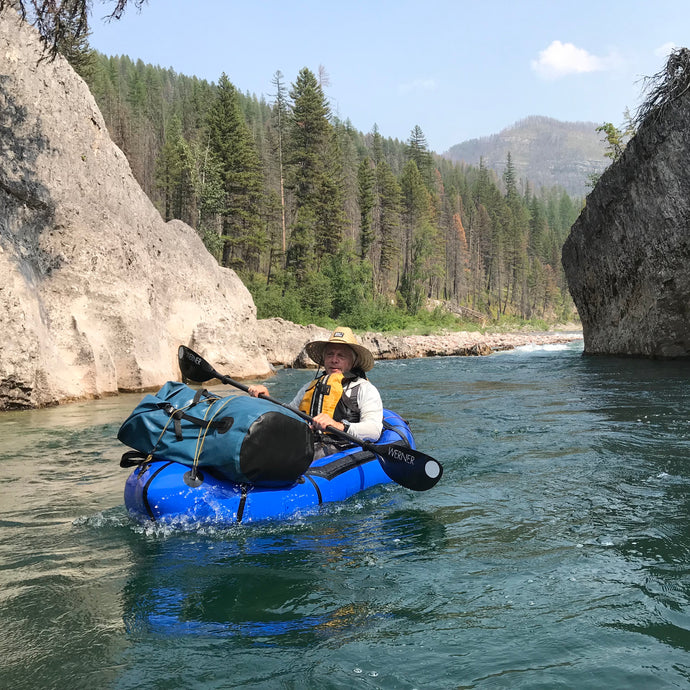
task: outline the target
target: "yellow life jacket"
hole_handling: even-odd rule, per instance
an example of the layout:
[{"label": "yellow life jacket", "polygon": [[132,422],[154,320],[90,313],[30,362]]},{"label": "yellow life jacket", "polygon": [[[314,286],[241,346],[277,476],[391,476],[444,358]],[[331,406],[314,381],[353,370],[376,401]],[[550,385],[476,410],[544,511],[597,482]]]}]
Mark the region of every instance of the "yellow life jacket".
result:
[{"label": "yellow life jacket", "polygon": [[311,382],[299,406],[299,410],[313,417],[322,412],[326,413],[336,421],[341,421],[345,419],[349,421],[359,421],[353,418],[354,413],[346,401],[348,397],[343,395],[348,383],[353,379],[352,375],[345,375],[341,372],[329,375],[325,374]]}]

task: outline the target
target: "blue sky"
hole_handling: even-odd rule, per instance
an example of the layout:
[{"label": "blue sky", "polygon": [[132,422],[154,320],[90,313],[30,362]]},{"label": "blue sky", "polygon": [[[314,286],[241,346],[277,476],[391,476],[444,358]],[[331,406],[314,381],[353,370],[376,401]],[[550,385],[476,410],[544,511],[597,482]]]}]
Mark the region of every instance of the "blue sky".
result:
[{"label": "blue sky", "polygon": [[317,73],[322,65],[330,83],[324,87],[334,113],[365,133],[376,123],[382,135],[406,141],[415,125],[420,125],[432,150],[440,153],[465,140],[493,134],[530,115],[543,115],[561,120],[623,123],[625,108],[634,112],[641,100],[642,78],[660,71],[671,47],[690,47],[690,2],[686,0],[575,0],[473,0],[378,1],[276,0],[151,0],[139,12],[130,7],[120,21],[102,22],[110,4],[94,3],[90,45],[106,55],[121,55],[215,82],[224,71],[237,89],[273,100],[272,76],[280,69],[288,88],[303,66]]}]

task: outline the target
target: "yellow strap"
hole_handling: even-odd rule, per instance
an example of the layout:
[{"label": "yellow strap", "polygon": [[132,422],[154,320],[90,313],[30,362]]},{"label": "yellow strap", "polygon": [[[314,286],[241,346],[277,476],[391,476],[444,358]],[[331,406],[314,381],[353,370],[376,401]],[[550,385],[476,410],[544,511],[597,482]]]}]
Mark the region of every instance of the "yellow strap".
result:
[{"label": "yellow strap", "polygon": [[[222,405],[219,406],[213,413],[209,421],[209,423],[205,428],[201,428],[197,440],[193,463],[193,467],[196,468],[198,464],[205,440],[207,434],[212,422],[218,414],[230,401],[234,399],[234,396],[227,396]],[[205,420],[212,408],[210,405],[203,416]]]},{"label": "yellow strap", "polygon": [[[164,434],[168,428],[174,417],[174,413],[169,415],[168,419],[161,432],[156,442],[147,457],[147,461],[152,460],[153,453],[161,440]],[[195,405],[207,400],[216,399],[215,396],[208,395],[202,398],[195,403],[194,401],[183,407],[175,410],[175,412],[181,411],[185,412]],[[198,451],[195,451],[195,455],[193,463],[193,467],[196,467],[198,462],[198,456],[200,455],[201,449],[199,442],[201,440],[201,446],[203,446],[203,440],[201,437],[201,432],[204,431],[204,438],[208,428],[204,429],[200,429],[200,435],[197,440],[197,447]],[[211,409],[210,405],[205,414],[205,417]],[[219,406],[219,410],[222,409],[223,406]],[[229,397],[226,402],[230,400]]]}]

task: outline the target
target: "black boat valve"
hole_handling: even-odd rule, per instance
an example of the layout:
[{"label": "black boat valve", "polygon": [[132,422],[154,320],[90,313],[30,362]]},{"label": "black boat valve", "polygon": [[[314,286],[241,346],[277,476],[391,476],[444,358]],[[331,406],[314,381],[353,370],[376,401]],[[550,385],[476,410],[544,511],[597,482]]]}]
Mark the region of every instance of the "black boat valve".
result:
[{"label": "black boat valve", "polygon": [[185,473],[183,476],[183,480],[187,486],[194,488],[198,487],[202,485],[204,480],[203,474],[195,468],[193,468]]}]

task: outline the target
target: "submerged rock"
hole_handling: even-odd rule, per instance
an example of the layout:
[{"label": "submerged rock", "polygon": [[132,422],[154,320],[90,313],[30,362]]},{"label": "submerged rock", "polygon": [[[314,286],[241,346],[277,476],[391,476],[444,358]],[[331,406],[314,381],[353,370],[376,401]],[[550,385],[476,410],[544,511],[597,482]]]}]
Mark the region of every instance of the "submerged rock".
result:
[{"label": "submerged rock", "polygon": [[607,169],[587,198],[586,205],[564,245],[562,259],[570,291],[582,321],[585,353],[673,358],[690,356],[690,174],[690,51],[684,49],[671,55],[665,79],[652,95],[637,134],[628,144],[622,156]]},{"label": "submerged rock", "polygon": [[257,342],[255,309],[251,296],[233,271],[219,267],[193,229],[179,221],[165,223],[135,180],[125,156],[111,141],[102,117],[85,83],[59,55],[54,62],[43,60],[38,34],[11,10],[0,12],[0,297],[0,409],[33,407],[159,386],[162,382],[179,377],[176,356],[177,345],[184,342],[241,377],[266,373],[272,369]]}]

